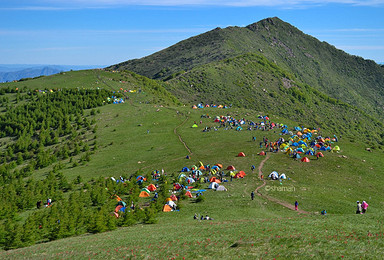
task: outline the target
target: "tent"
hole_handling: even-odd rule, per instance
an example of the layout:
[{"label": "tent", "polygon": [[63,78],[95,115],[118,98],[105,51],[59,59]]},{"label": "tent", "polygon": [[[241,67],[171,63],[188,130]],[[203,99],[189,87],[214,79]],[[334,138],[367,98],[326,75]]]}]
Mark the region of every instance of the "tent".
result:
[{"label": "tent", "polygon": [[339,152],[340,151],[340,147],[339,146],[335,146],[332,150],[332,152]]},{"label": "tent", "polygon": [[196,170],[195,173],[197,176],[201,176],[202,174],[203,173],[199,170]]},{"label": "tent", "polygon": [[300,160],[303,162],[310,162],[309,158],[308,157],[304,157]]},{"label": "tent", "polygon": [[323,153],[319,152],[315,155],[318,157],[324,157]]},{"label": "tent", "polygon": [[172,207],[173,208],[175,208],[177,206],[174,201],[170,200],[169,200],[165,203],[168,205]]},{"label": "tent", "polygon": [[118,207],[117,205],[114,211],[115,212],[121,211],[119,210],[122,208],[124,207],[122,205],[118,205]]},{"label": "tent", "polygon": [[262,155],[262,156],[266,155],[264,151],[260,151],[262,152],[258,153],[258,155]]},{"label": "tent", "polygon": [[279,174],[275,171],[274,171],[268,175],[268,177],[274,180],[277,180],[279,178]]},{"label": "tent", "polygon": [[227,170],[233,170],[231,171],[235,170],[235,167],[233,165],[231,165],[227,167]]},{"label": "tent", "polygon": [[213,169],[217,171],[220,170],[220,167],[215,165],[214,167],[213,165],[211,169]]},{"label": "tent", "polygon": [[293,158],[300,159],[301,158],[300,153],[299,155],[298,153],[294,155]]},{"label": "tent", "polygon": [[139,197],[149,197],[150,196],[148,192],[144,191],[141,191],[139,195]]},{"label": "tent", "polygon": [[174,190],[178,190],[182,188],[182,187],[179,183],[175,183],[173,188]]},{"label": "tent", "polygon": [[242,152],[241,152],[236,156],[239,157],[245,157],[245,154]]},{"label": "tent", "polygon": [[189,197],[190,198],[192,198],[192,195],[190,191],[188,191],[190,190],[186,191],[185,195]]},{"label": "tent", "polygon": [[305,152],[306,155],[314,155],[313,151],[311,150],[307,150],[309,151]]},{"label": "tent", "polygon": [[219,185],[219,184],[215,182],[211,182],[208,188],[211,189],[215,189],[220,186]]},{"label": "tent", "polygon": [[127,204],[123,201],[122,200],[118,202],[117,205],[122,205],[120,206],[126,207]]},{"label": "tent", "polygon": [[221,181],[215,177],[211,177],[209,181],[212,182],[221,183]]},{"label": "tent", "polygon": [[195,182],[195,180],[193,178],[189,177],[187,177],[186,180],[187,183],[190,184]]},{"label": "tent", "polygon": [[219,185],[216,189],[216,191],[227,191],[227,187],[226,189],[223,185]]},{"label": "tent", "polygon": [[170,196],[170,199],[173,201],[177,201],[178,200],[176,196],[173,194]]},{"label": "tent", "polygon": [[282,179],[287,179],[286,175],[284,174],[286,173],[282,173],[279,178]]},{"label": "tent", "polygon": [[197,128],[198,126],[199,125],[196,124],[192,125],[192,128]]},{"label": "tent", "polygon": [[172,209],[169,205],[165,204],[163,208],[163,212],[168,212],[172,211]]},{"label": "tent", "polygon": [[180,173],[178,177],[178,181],[180,181],[185,178],[187,177],[184,173]]},{"label": "tent", "polygon": [[188,172],[191,170],[187,167],[183,167],[185,168],[182,168],[181,172]]},{"label": "tent", "polygon": [[239,171],[235,176],[235,178],[244,178],[246,175],[244,171]]},{"label": "tent", "polygon": [[148,190],[152,192],[156,190],[157,189],[155,185],[151,184],[147,187]]}]

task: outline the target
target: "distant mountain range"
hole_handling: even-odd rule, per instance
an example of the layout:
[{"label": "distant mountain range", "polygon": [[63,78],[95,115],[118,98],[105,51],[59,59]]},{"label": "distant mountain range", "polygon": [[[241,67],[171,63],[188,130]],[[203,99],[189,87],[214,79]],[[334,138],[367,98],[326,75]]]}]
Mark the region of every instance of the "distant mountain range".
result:
[{"label": "distant mountain range", "polygon": [[100,68],[105,67],[100,65],[82,65],[84,66],[76,65],[39,65],[17,64],[0,64],[0,82],[8,82],[25,78],[31,78],[41,76],[47,76],[70,70],[82,70],[87,69]]}]

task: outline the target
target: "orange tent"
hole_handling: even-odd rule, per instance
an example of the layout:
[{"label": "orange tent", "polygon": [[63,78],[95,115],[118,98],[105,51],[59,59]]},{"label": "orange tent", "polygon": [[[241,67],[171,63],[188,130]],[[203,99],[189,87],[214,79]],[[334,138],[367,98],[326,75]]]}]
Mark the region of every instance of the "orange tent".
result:
[{"label": "orange tent", "polygon": [[239,171],[235,176],[235,178],[244,178],[246,175],[244,171]]},{"label": "orange tent", "polygon": [[203,165],[198,168],[201,170],[205,170],[205,167]]},{"label": "orange tent", "polygon": [[150,196],[149,193],[145,192],[146,191],[141,191],[139,195],[139,197],[149,197]]},{"label": "orange tent", "polygon": [[300,160],[303,162],[310,162],[309,158],[308,157],[304,157]]},{"label": "orange tent", "polygon": [[172,211],[172,208],[168,205],[166,205],[168,204],[164,205],[163,210],[163,212],[168,212]]},{"label": "orange tent", "polygon": [[187,190],[185,195],[189,197],[190,198],[192,198],[193,197],[190,191],[188,189],[188,192]]},{"label": "orange tent", "polygon": [[223,165],[221,164],[214,164],[220,168],[223,168]]},{"label": "orange tent", "polygon": [[221,183],[221,181],[215,177],[211,177],[209,181],[212,182]]},{"label": "orange tent", "polygon": [[239,157],[245,157],[245,154],[242,152],[241,152],[236,156]]},{"label": "orange tent", "polygon": [[122,205],[118,205],[115,209],[114,212],[116,212],[116,213],[122,208],[124,207]]},{"label": "orange tent", "polygon": [[148,190],[152,192],[156,190],[157,189],[155,185],[151,184],[147,187]]}]

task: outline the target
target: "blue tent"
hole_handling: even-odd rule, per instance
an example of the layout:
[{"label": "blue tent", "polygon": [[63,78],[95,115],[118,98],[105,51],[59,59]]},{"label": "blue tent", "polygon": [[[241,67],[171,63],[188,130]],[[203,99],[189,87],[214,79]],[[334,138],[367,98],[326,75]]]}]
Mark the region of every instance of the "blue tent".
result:
[{"label": "blue tent", "polygon": [[191,170],[187,167],[183,167],[185,168],[182,168],[181,172],[188,172]]}]

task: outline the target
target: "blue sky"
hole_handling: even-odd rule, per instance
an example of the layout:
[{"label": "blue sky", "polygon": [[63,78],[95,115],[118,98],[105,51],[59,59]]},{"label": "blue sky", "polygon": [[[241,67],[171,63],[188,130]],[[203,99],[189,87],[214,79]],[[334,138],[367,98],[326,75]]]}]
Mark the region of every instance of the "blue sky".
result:
[{"label": "blue sky", "polygon": [[59,64],[82,65],[111,65],[127,60],[145,56],[170,46],[180,41],[218,27],[237,26],[245,26],[265,18],[276,16],[303,31],[348,53],[379,62],[384,62],[384,0],[288,0],[247,0],[243,1],[227,0],[50,0],[0,0],[0,64]]}]

